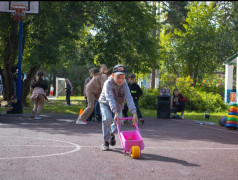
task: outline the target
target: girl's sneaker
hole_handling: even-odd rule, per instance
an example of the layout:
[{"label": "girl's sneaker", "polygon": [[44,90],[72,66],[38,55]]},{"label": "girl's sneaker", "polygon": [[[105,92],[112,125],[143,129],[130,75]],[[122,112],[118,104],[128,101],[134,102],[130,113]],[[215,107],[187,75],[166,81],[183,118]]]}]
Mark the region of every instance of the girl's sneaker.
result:
[{"label": "girl's sneaker", "polygon": [[108,151],[109,149],[109,142],[104,142],[104,144],[102,144],[101,150],[104,151]]},{"label": "girl's sneaker", "polygon": [[40,116],[36,115],[35,115],[35,118],[33,119],[38,120],[42,119]]},{"label": "girl's sneaker", "polygon": [[83,120],[78,120],[77,119],[76,124],[84,124],[82,125],[87,124],[87,121],[86,120],[82,121]]},{"label": "girl's sneaker", "polygon": [[35,117],[35,111],[33,109],[30,117],[33,118]]}]

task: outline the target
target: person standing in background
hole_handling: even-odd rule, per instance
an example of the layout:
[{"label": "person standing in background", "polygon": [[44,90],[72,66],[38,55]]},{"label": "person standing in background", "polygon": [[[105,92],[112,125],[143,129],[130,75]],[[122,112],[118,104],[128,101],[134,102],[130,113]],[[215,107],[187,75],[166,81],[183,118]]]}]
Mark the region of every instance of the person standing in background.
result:
[{"label": "person standing in background", "polygon": [[66,85],[66,98],[67,106],[70,106],[70,100],[71,92],[73,89],[73,87],[70,81],[68,80],[70,79],[65,79]]},{"label": "person standing in background", "polygon": [[32,82],[30,91],[31,95],[31,101],[34,102],[34,106],[32,111],[31,118],[35,118],[37,120],[41,119],[40,114],[44,104],[44,100],[48,100],[46,96],[48,92],[48,87],[47,83],[44,79],[44,73],[41,71],[40,70],[37,74],[36,81],[34,81]]},{"label": "person standing in background", "polygon": [[[101,114],[100,105],[98,101],[96,99],[95,101],[95,106],[94,110],[95,118],[95,122],[101,122]],[[107,70],[107,66],[105,64],[101,64],[99,67],[99,69],[100,73],[104,74],[108,74]],[[112,71],[112,67],[111,70],[108,71]]]},{"label": "person standing in background", "polygon": [[[143,93],[142,89],[140,87],[136,82],[136,77],[134,73],[130,73],[128,76],[128,82],[129,80],[128,84],[129,90],[130,88],[131,95],[133,98],[134,104],[135,102],[136,110],[138,115],[138,119],[139,118],[142,125],[144,124],[144,120],[142,116],[141,112],[139,108],[139,99],[140,97]],[[126,102],[125,101],[123,112],[124,117],[128,117],[128,107]],[[127,122],[126,120],[125,122]]]},{"label": "person standing in background", "polygon": [[[93,74],[94,68],[90,68],[92,69],[89,69],[89,74],[90,76],[85,79],[84,87],[83,92],[84,98],[85,96],[86,104],[86,108],[88,106],[88,102],[86,94],[86,86],[90,81],[93,77]],[[87,120],[88,121],[92,121],[94,113],[94,111],[93,111]]]},{"label": "person standing in background", "polygon": [[[185,97],[180,93],[178,88],[175,88],[173,92],[172,103],[172,112],[174,113],[173,118],[179,119],[178,118],[184,119],[184,113],[186,101],[187,101]],[[177,112],[181,112],[181,116],[180,118],[177,114]]]},{"label": "person standing in background", "polygon": [[51,84],[50,91],[50,96],[53,96],[54,89],[53,84]]}]

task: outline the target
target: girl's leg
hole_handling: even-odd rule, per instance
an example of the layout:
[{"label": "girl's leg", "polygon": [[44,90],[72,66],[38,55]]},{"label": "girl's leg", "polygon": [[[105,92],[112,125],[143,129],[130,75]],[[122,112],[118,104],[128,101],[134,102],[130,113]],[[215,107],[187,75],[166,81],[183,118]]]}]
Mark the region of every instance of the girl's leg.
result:
[{"label": "girl's leg", "polygon": [[185,103],[183,101],[181,104],[180,110],[181,108],[181,115],[182,117],[185,109]]},{"label": "girl's leg", "polygon": [[34,102],[33,112],[34,111],[36,113],[38,106],[38,97],[37,97]]},{"label": "girl's leg", "polygon": [[36,114],[39,116],[42,110],[44,103],[44,101],[45,97],[41,94],[39,94],[37,100],[38,98],[38,105],[37,109]]}]

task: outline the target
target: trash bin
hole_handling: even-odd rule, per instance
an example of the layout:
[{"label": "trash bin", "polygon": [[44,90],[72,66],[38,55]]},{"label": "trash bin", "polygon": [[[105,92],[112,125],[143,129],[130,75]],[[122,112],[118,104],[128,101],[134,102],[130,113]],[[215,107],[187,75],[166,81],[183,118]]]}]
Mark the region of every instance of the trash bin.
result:
[{"label": "trash bin", "polygon": [[161,96],[158,96],[157,111],[157,118],[169,119],[171,115],[171,96],[169,95],[165,95]]}]

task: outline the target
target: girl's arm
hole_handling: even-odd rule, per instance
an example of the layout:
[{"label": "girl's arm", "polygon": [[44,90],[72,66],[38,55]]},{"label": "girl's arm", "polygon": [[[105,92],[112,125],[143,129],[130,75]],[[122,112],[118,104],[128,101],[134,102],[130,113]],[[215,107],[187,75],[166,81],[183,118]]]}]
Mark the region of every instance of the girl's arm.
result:
[{"label": "girl's arm", "polygon": [[181,94],[180,93],[180,97],[179,101],[184,102],[186,102],[187,101],[185,97]]}]

